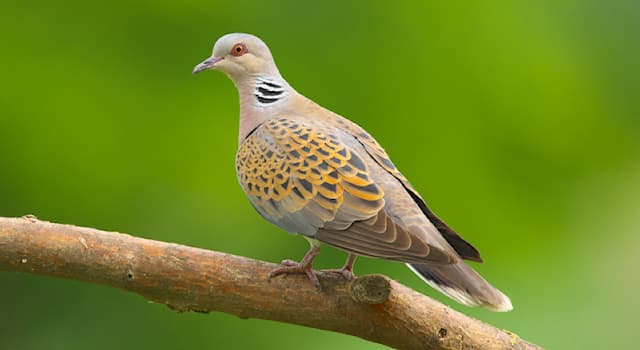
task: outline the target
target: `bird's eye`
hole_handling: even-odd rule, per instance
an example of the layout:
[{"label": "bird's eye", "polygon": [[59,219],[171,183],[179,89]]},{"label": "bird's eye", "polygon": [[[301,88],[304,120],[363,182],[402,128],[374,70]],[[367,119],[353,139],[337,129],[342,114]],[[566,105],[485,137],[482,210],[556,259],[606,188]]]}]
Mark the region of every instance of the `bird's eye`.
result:
[{"label": "bird's eye", "polygon": [[240,43],[236,44],[235,44],[231,50],[230,54],[234,56],[240,56],[246,53],[247,51],[247,49],[245,45]]}]

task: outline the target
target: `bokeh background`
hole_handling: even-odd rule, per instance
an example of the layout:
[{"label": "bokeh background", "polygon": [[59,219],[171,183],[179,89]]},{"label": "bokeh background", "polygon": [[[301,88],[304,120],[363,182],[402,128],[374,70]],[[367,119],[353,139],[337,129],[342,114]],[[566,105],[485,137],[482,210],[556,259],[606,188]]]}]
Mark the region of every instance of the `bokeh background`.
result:
[{"label": "bokeh background", "polygon": [[[272,261],[303,256],[308,243],[266,223],[254,212],[237,184],[234,169],[238,109],[237,94],[231,82],[220,73],[189,74],[193,66],[208,56],[216,38],[230,31],[257,33],[270,45],[285,78],[303,94],[366,127],[384,145],[396,163],[442,218],[480,249],[487,263],[473,266],[511,297],[516,309],[503,315],[456,305],[425,285],[401,264],[364,258],[355,266],[358,274],[381,272],[474,317],[512,331],[530,341],[552,349],[630,348],[640,340],[637,330],[640,319],[640,101],[640,7],[637,1],[352,2],[246,1],[7,1],[0,4],[0,216],[19,216],[30,213],[47,220],[112,230]],[[178,314],[135,295],[101,286],[3,271],[0,275],[0,349],[130,349],[153,348],[376,349],[382,346],[343,335],[261,320],[243,320],[224,314]],[[326,248],[317,260],[319,268],[340,267],[346,254]]]}]

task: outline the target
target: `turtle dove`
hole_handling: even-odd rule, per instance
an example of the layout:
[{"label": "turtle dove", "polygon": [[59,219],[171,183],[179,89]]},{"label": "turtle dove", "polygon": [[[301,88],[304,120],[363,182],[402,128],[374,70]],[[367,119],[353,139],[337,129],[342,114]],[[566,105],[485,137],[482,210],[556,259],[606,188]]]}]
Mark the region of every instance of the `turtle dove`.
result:
[{"label": "turtle dove", "polygon": [[265,219],[291,233],[302,234],[312,246],[300,263],[286,260],[269,277],[285,273],[306,273],[317,286],[319,281],[311,267],[322,242],[349,252],[349,258],[340,272],[347,278],[351,278],[356,256],[376,257],[403,262],[431,286],[464,305],[479,306],[495,311],[510,311],[512,307],[509,298],[491,285],[462,260],[482,262],[479,252],[441,220],[429,209],[420,195],[396,167],[380,144],[360,126],[320,106],[294,90],[280,74],[269,49],[263,41],[253,35],[236,33],[222,36],[215,44],[212,55],[194,68],[193,74],[209,69],[222,71],[232,80],[238,90],[240,102],[239,145],[236,157],[236,169],[239,182],[251,203]]}]

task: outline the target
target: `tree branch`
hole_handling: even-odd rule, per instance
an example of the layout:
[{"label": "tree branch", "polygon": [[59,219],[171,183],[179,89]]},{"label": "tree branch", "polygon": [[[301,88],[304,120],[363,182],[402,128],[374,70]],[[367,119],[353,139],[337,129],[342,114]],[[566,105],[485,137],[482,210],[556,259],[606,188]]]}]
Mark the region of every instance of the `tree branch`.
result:
[{"label": "tree branch", "polygon": [[240,316],[272,320],[348,334],[396,348],[407,349],[541,349],[515,335],[470,318],[381,275],[362,276],[349,283],[336,273],[320,275],[322,290],[318,290],[302,275],[279,276],[268,282],[267,274],[278,265],[223,253],[134,237],[124,234],[40,221],[31,216],[22,218],[0,218],[0,270],[27,272],[97,283],[137,293],[152,301],[165,304],[174,310],[203,312],[218,311]]}]

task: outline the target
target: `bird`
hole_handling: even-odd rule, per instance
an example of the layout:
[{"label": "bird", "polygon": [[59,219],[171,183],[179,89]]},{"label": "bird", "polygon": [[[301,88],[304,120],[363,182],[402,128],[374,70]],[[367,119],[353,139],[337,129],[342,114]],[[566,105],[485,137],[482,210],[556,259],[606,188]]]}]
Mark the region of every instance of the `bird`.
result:
[{"label": "bird", "polygon": [[311,282],[320,286],[316,273],[311,267],[323,243],[348,252],[347,261],[341,269],[329,270],[341,274],[347,279],[354,279],[353,268],[357,256],[387,259],[404,263],[430,286],[463,305],[502,312],[513,309],[510,299],[478,274],[465,260],[482,262],[479,252],[437,216],[426,204],[423,198],[399,170],[379,143],[361,126],[319,105],[296,91],[280,74],[269,47],[257,36],[244,33],[231,33],[222,36],[215,42],[212,55],[194,67],[193,74],[208,70],[221,71],[231,79],[238,91],[240,108],[236,171],[238,180],[251,204],[262,217],[290,233],[301,235],[309,241],[310,248],[301,261],[284,260],[279,267],[269,274],[269,278],[284,274],[297,273],[306,274]]}]

